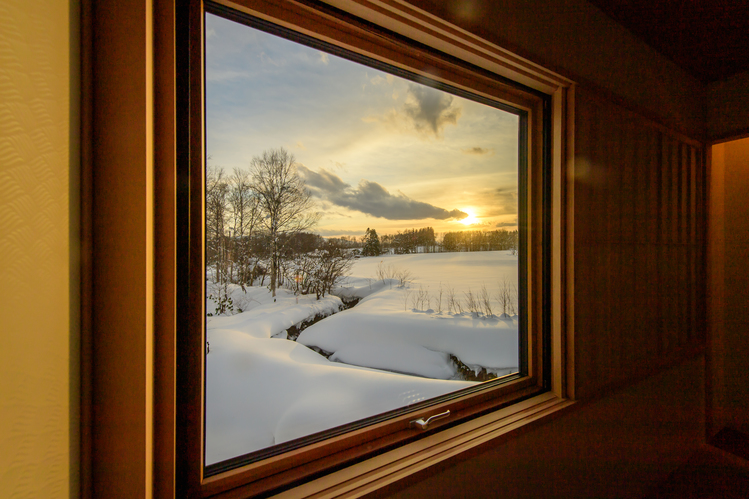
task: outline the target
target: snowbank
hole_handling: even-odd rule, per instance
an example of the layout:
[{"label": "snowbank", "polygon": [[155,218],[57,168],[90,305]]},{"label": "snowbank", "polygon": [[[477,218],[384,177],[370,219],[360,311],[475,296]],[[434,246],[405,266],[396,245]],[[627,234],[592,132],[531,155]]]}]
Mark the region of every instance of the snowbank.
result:
[{"label": "snowbank", "polygon": [[[232,329],[244,332],[256,338],[268,338],[283,332],[289,328],[317,315],[331,315],[342,309],[343,305],[340,299],[334,296],[327,296],[317,301],[314,296],[301,296],[298,300],[292,294],[285,290],[279,290],[274,303],[266,288],[260,288],[265,292],[264,303],[258,300],[250,311],[230,316],[207,317],[207,329],[212,330]],[[256,288],[250,288],[256,294]]]},{"label": "snowbank", "polygon": [[[518,366],[518,330],[516,321],[502,320],[496,317],[476,318],[468,313],[453,315],[417,312],[412,309],[404,310],[404,289],[395,288],[382,290],[365,298],[355,307],[330,317],[304,330],[300,335],[297,342],[343,356],[340,352],[355,348],[360,351],[368,347],[387,348],[392,351],[402,348],[412,350],[417,347],[431,351],[454,355],[469,366],[480,366],[490,369],[503,369]],[[406,356],[388,357],[374,353],[381,351],[372,348],[373,357],[364,363],[354,362],[352,357],[347,358],[355,364],[429,376],[430,368],[429,362],[419,365],[426,359]]]},{"label": "snowbank", "polygon": [[277,338],[260,338],[242,331],[225,328],[208,330],[211,348],[206,365],[206,464],[211,464],[280,443],[415,403],[473,385],[471,382],[447,381],[400,375],[355,367],[330,361],[301,344]]},{"label": "snowbank", "polygon": [[[312,296],[297,297],[280,288],[274,301],[266,287],[251,287],[245,292],[233,285],[229,290],[237,315],[207,317],[207,339],[211,345],[206,359],[206,464],[211,464],[468,387],[476,383],[449,379],[457,376],[451,354],[472,369],[484,368],[502,374],[513,371],[518,364],[518,318],[500,318],[495,315],[453,311],[430,305],[440,290],[450,288],[459,296],[499,282],[505,275],[517,279],[517,259],[506,252],[482,252],[405,255],[358,259],[350,276],[334,292],[346,300],[362,298],[355,307],[340,313],[341,299],[331,295],[318,301]],[[376,279],[379,262],[409,269],[415,279],[408,287],[396,279]],[[305,329],[295,342],[284,339],[286,330],[312,318],[336,313]],[[432,294],[419,310],[409,298],[416,288]],[[329,360],[307,347],[311,345],[332,354]],[[216,305],[207,299],[208,313]]]}]

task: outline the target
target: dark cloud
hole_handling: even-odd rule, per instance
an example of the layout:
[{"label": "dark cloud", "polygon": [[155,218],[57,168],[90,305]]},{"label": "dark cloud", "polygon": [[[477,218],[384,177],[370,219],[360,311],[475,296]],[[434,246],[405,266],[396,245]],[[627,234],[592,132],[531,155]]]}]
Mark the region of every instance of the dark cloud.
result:
[{"label": "dark cloud", "polygon": [[462,112],[462,108],[453,105],[453,96],[429,87],[409,83],[408,94],[404,107],[404,113],[412,122],[415,129],[421,132],[439,137],[446,124],[456,124]]},{"label": "dark cloud", "polygon": [[302,165],[298,165],[298,170],[299,172],[305,180],[308,188],[314,192],[316,188],[317,190],[333,192],[343,190],[350,186],[342,181],[338,176],[324,169],[319,172],[314,172]]},{"label": "dark cloud", "polygon": [[313,195],[331,203],[377,217],[392,220],[440,219],[464,219],[468,214],[457,209],[449,210],[411,199],[401,193],[392,194],[378,183],[365,180],[360,181],[359,185],[355,188],[344,182],[336,175],[324,169],[319,172],[315,172],[301,165],[297,168],[301,176],[305,179],[308,188]]},{"label": "dark cloud", "polygon": [[495,227],[499,228],[510,227],[514,227],[518,225],[517,219],[516,221],[508,222],[500,222],[495,225]]},{"label": "dark cloud", "polygon": [[458,118],[462,115],[462,108],[454,103],[453,96],[426,86],[409,84],[405,101],[401,109],[393,109],[380,116],[370,116],[363,119],[367,122],[380,122],[404,131],[414,131],[423,138],[440,138],[446,125],[450,124],[457,125]]},{"label": "dark cloud", "polygon": [[482,148],[477,146],[465,149],[460,149],[464,154],[475,155],[479,155],[494,154],[494,148]]},{"label": "dark cloud", "polygon": [[324,218],[332,216],[334,216],[342,218],[353,218],[351,215],[345,214],[339,211],[332,210],[334,211],[324,211],[320,212],[321,217]]}]

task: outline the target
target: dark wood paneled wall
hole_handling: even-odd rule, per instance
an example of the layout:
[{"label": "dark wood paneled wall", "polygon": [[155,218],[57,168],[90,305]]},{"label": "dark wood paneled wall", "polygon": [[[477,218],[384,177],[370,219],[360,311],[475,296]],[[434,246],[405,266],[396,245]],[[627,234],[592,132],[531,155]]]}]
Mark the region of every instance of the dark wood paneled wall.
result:
[{"label": "dark wood paneled wall", "polygon": [[612,387],[636,380],[704,347],[705,335],[705,280],[706,176],[703,145],[673,133],[637,114],[582,89],[578,92],[576,115],[574,243],[575,249],[575,392],[578,399],[595,396]]}]

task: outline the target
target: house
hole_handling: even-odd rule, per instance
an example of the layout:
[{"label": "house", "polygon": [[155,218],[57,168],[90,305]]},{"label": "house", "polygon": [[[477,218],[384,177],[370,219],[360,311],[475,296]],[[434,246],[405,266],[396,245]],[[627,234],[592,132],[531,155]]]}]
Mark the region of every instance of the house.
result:
[{"label": "house", "polygon": [[[714,81],[700,81],[586,0],[528,0],[443,2],[415,0],[411,3],[578,83],[575,114],[575,294],[574,395],[579,401],[573,409],[399,480],[375,493],[379,497],[636,497],[647,494],[724,426],[749,433],[749,376],[742,363],[749,352],[748,218],[745,194],[749,189],[749,136],[749,70]],[[138,166],[170,152],[150,149],[132,125],[150,114],[145,98],[148,76],[143,60],[151,22],[159,26],[166,1],[95,2],[97,11],[114,13],[109,29],[129,32],[136,45],[102,44],[108,52],[97,52],[91,82],[81,70],[91,47],[87,23],[92,1],[6,0],[0,10],[0,158],[0,301],[3,305],[0,410],[0,497],[78,497],[94,490],[101,497],[161,497],[163,489],[150,478],[161,471],[160,453],[151,459],[149,390],[153,389],[146,317],[155,306],[146,299],[148,249],[144,241],[149,209],[149,177],[139,168],[128,182],[93,171],[98,196],[122,196],[123,225],[116,228],[95,227],[94,247],[130,241],[139,251],[121,250],[119,266],[97,267],[88,281],[84,279],[90,240],[80,240],[81,229],[87,229],[89,208],[98,213],[95,197],[84,191],[81,205],[82,166],[119,139],[142,144],[121,160]],[[117,134],[94,134],[95,152],[85,133],[91,117],[80,94],[89,95],[90,83],[97,92],[108,86],[126,89],[118,99],[93,110],[122,120]],[[121,294],[123,308],[94,311],[93,318],[81,314],[81,304],[91,297],[90,282],[96,292]],[[129,350],[107,359],[105,342],[119,334],[133,335]],[[128,379],[96,378],[101,363],[121,362],[127,367]],[[114,63],[138,76],[130,81],[106,80],[97,69]],[[116,425],[137,427],[129,441],[103,442]],[[633,277],[625,263],[639,257],[649,272]],[[652,222],[657,232],[627,230]],[[92,326],[100,343],[87,343]],[[94,447],[79,446],[87,434]],[[632,206],[628,195],[647,204]],[[637,183],[625,173],[637,172]]]}]

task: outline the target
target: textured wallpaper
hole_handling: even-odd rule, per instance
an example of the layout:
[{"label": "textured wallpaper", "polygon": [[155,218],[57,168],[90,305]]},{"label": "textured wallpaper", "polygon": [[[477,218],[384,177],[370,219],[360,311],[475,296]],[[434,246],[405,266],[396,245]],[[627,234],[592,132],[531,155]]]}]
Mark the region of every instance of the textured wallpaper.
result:
[{"label": "textured wallpaper", "polygon": [[64,0],[3,0],[0,4],[0,312],[0,497],[5,498],[41,498],[74,497],[77,487],[77,441],[78,357],[77,276],[78,143],[78,5]]}]

